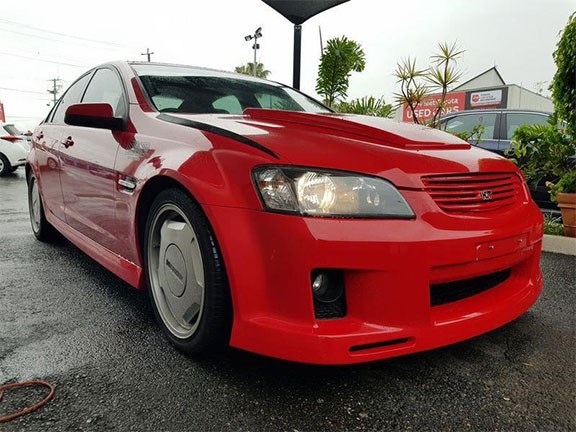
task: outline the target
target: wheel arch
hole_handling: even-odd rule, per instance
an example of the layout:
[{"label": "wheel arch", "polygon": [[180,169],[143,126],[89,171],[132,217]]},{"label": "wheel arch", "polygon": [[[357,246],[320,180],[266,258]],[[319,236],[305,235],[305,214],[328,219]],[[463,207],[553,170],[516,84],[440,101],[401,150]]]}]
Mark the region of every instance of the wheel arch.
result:
[{"label": "wheel arch", "polygon": [[143,266],[145,266],[143,254],[144,239],[148,215],[153,202],[159,192],[168,188],[173,188],[178,189],[187,194],[193,200],[200,210],[205,218],[213,234],[215,242],[218,248],[222,262],[223,261],[225,272],[227,268],[224,251],[220,244],[220,240],[208,215],[200,201],[190,189],[184,183],[169,175],[163,174],[159,174],[147,180],[140,191],[137,199],[135,216],[136,238],[141,261]]},{"label": "wheel arch", "polygon": [[182,183],[172,177],[165,175],[157,175],[146,181],[139,194],[136,206],[136,212],[135,217],[136,231],[140,253],[142,246],[144,243],[144,238],[146,223],[149,211],[155,198],[160,191],[169,188],[174,188],[179,189],[187,194],[201,207],[198,201]]},{"label": "wheel arch", "polygon": [[[159,174],[151,178],[145,183],[140,192],[137,199],[135,219],[138,248],[143,268],[143,272],[146,265],[144,261],[143,248],[145,243],[144,239],[146,228],[147,219],[154,200],[158,193],[168,188],[172,188],[177,189],[183,192],[192,199],[202,213],[213,235],[213,239],[218,250],[223,267],[227,285],[229,290],[228,294],[230,303],[231,326],[234,320],[236,302],[229,281],[225,256],[218,237],[207,213],[200,202],[194,195],[192,191],[180,181],[169,175]],[[143,278],[144,284],[148,282]],[[145,285],[140,288],[145,288]]]}]

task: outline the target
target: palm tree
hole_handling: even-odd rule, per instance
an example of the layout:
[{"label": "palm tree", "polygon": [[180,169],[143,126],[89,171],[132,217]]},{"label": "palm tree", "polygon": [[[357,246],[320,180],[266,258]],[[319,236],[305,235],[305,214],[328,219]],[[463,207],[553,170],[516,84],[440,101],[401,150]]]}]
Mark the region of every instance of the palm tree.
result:
[{"label": "palm tree", "polygon": [[[254,62],[250,62],[246,63],[248,64],[235,67],[235,72],[238,73],[254,76]],[[271,72],[265,69],[263,63],[257,62],[256,72],[256,76],[265,79],[269,76]]]}]

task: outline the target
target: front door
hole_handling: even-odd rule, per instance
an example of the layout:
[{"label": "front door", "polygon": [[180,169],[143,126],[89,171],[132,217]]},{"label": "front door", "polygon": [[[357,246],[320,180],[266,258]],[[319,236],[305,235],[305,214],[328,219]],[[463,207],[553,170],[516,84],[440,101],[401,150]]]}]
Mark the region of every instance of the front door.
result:
[{"label": "front door", "polygon": [[[499,152],[498,141],[496,134],[498,129],[497,126],[498,114],[495,112],[483,112],[479,111],[478,113],[465,113],[454,116],[446,121],[445,130],[452,133],[460,133],[464,132],[471,136],[467,141],[473,145],[497,153]],[[481,126],[477,134],[472,134],[475,127]]]},{"label": "front door", "polygon": [[[117,177],[114,167],[119,144],[111,130],[86,127],[66,126],[61,139],[61,179],[67,224],[112,251],[118,246],[115,231],[115,188]],[[91,80],[81,101],[83,103],[107,103],[111,105],[116,117],[125,117],[127,113],[126,97],[119,77],[116,71],[110,68],[103,68],[96,71]]]}]

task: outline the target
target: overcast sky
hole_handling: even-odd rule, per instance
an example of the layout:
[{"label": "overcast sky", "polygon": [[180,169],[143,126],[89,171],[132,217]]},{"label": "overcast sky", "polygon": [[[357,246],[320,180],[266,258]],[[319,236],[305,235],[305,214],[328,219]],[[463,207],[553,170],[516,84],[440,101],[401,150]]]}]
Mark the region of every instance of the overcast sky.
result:
[{"label": "overcast sky", "polygon": [[[8,121],[27,128],[32,126],[49,111],[48,80],[57,77],[69,84],[84,71],[103,62],[119,59],[142,60],[141,54],[150,46],[153,61],[181,63],[230,70],[238,65],[252,60],[252,44],[243,39],[258,27],[264,28],[258,57],[272,73],[269,79],[292,84],[293,25],[260,0],[126,1],[100,0],[96,2],[53,0],[49,1],[3,0],[0,18],[0,99],[4,104]],[[352,0],[307,21],[303,26],[302,91],[313,95],[320,53],[319,26],[324,39],[345,35],[359,42],[366,52],[367,69],[351,79],[349,97],[382,96],[391,102],[397,87],[393,74],[398,59],[408,56],[415,57],[423,68],[440,41],[456,42],[466,51],[459,63],[464,72],[462,82],[495,65],[508,84],[521,84],[532,91],[539,81],[550,82],[555,70],[552,55],[560,31],[576,8],[576,0]]]}]

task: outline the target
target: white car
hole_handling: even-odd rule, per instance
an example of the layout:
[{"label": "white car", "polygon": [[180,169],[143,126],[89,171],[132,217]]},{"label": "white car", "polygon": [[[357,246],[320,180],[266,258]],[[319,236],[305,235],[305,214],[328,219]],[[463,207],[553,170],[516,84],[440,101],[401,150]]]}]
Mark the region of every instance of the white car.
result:
[{"label": "white car", "polygon": [[23,166],[25,164],[27,155],[30,147],[27,141],[21,136],[19,131],[12,125],[4,124],[0,124],[0,177],[14,172],[19,166]]}]

